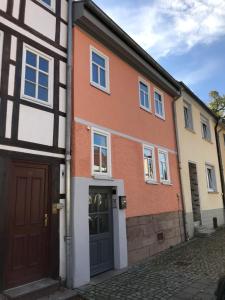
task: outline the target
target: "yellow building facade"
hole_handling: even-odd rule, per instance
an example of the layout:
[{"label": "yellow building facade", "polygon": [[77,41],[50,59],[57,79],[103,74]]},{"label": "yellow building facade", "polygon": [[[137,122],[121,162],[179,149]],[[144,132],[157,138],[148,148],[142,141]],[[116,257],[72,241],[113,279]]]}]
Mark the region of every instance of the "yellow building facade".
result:
[{"label": "yellow building facade", "polygon": [[[186,86],[182,84],[182,93],[180,98],[176,100],[175,107],[178,147],[180,162],[180,169],[185,215],[187,230],[189,238],[193,237],[194,232],[202,228],[211,229],[224,224],[224,215],[223,202],[220,172],[215,133],[215,128],[217,120],[211,112],[202,101],[196,97]],[[224,161],[225,164],[225,156]]]}]

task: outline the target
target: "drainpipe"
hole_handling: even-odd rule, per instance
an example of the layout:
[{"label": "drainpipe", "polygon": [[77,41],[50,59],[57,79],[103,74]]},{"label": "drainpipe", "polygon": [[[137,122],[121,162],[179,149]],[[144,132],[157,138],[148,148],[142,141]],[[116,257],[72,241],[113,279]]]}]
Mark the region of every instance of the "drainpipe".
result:
[{"label": "drainpipe", "polygon": [[181,195],[182,211],[183,223],[185,240],[186,241],[190,240],[188,234],[187,229],[186,214],[184,200],[184,194],[182,181],[181,172],[181,167],[180,150],[180,146],[178,132],[178,124],[177,120],[176,109],[175,104],[176,106],[176,101],[181,97],[181,93],[180,95],[175,98],[174,97],[173,106],[173,114],[175,126],[176,140],[177,151],[178,163],[178,168],[179,178],[181,190]]},{"label": "drainpipe", "polygon": [[223,171],[223,166],[221,150],[220,144],[219,133],[221,132],[222,128],[221,128],[218,130],[217,131],[219,124],[222,124],[222,119],[217,119],[217,122],[215,128],[215,133],[217,149],[219,165],[220,171],[220,176],[222,189],[223,205],[225,209],[225,181]]},{"label": "drainpipe", "polygon": [[66,186],[65,217],[65,227],[66,236],[65,234],[66,258],[65,256],[66,264],[66,285],[68,288],[72,288],[72,238],[71,210],[71,204],[72,200],[71,193],[71,139],[72,117],[72,88],[71,84],[72,80],[72,6],[73,0],[68,0],[68,18],[67,41],[67,65],[66,74],[67,78],[66,82],[67,86],[66,95],[66,106],[67,110],[66,125],[66,154],[65,158]]}]

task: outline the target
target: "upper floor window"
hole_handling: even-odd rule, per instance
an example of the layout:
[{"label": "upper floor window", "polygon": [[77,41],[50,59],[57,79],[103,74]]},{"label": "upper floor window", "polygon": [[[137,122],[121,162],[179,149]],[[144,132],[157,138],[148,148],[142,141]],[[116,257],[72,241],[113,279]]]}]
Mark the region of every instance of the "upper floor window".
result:
[{"label": "upper floor window", "polygon": [[184,116],[185,128],[187,128],[193,130],[193,126],[192,111],[191,105],[185,101],[184,104]]},{"label": "upper floor window", "polygon": [[34,49],[29,46],[26,45],[24,46],[23,55],[22,82],[21,97],[27,100],[31,101],[36,102],[43,105],[52,106],[53,98],[53,60],[45,54]]},{"label": "upper floor window", "polygon": [[210,126],[209,120],[207,119],[203,116],[201,116],[201,124],[202,138],[206,140],[211,141],[211,137]]},{"label": "upper floor window", "polygon": [[165,183],[169,183],[170,182],[169,165],[168,152],[164,150],[159,149],[158,152],[159,165],[160,175],[160,181]]},{"label": "upper floor window", "polygon": [[52,10],[56,9],[55,8],[55,0],[38,0],[38,2],[39,2],[48,8]]},{"label": "upper floor window", "polygon": [[93,129],[92,134],[92,152],[93,160],[92,158],[93,163],[92,170],[93,170],[93,174],[106,175],[110,176],[111,172],[111,168],[110,163],[111,165],[110,152],[110,136],[109,134],[102,131],[97,130]]},{"label": "upper floor window", "polygon": [[148,84],[142,81],[139,81],[139,95],[140,107],[141,107],[146,110],[149,111],[150,111],[150,107],[149,94],[149,86],[147,85]]},{"label": "upper floor window", "polygon": [[163,119],[165,119],[164,101],[164,99],[162,93],[158,91],[155,91],[154,94],[155,111],[155,115]]},{"label": "upper floor window", "polygon": [[214,192],[218,189],[216,187],[216,183],[215,168],[213,166],[207,165],[206,164],[206,169],[207,183],[208,191],[210,192]]},{"label": "upper floor window", "polygon": [[109,92],[109,61],[108,57],[107,57],[97,50],[92,47],[91,48],[91,75],[90,73],[91,79],[91,84],[99,88],[104,91]]},{"label": "upper floor window", "polygon": [[156,181],[156,177],[155,162],[154,148],[150,146],[144,146],[144,170],[145,180],[146,182],[150,181]]}]

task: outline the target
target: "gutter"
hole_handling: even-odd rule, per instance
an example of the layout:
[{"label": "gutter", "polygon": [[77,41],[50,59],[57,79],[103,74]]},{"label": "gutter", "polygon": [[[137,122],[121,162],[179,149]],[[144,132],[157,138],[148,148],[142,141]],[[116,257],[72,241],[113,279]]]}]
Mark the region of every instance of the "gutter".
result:
[{"label": "gutter", "polygon": [[215,133],[217,149],[219,165],[220,173],[221,184],[222,190],[223,205],[225,209],[225,180],[223,170],[223,164],[222,160],[221,147],[220,143],[219,134],[220,133],[222,129],[217,130],[219,125],[220,124],[222,123],[222,119],[217,119],[217,122],[215,128]]},{"label": "gutter", "polygon": [[66,105],[67,110],[66,125],[66,154],[65,158],[66,188],[65,186],[66,191],[65,212],[65,230],[66,234],[64,238],[65,242],[66,249],[65,253],[66,257],[65,256],[66,266],[66,285],[68,288],[72,288],[72,239],[71,206],[72,199],[71,194],[71,135],[72,129],[71,131],[72,121],[72,6],[73,0],[68,0],[68,19],[67,42],[67,68],[66,70],[67,74],[67,78],[66,85],[67,83],[66,96]]},{"label": "gutter", "polygon": [[176,142],[177,149],[178,167],[179,178],[181,191],[181,195],[182,211],[183,222],[184,232],[185,241],[189,241],[189,237],[187,229],[186,213],[184,199],[184,193],[182,181],[181,172],[181,161],[180,156],[181,158],[180,152],[181,154],[180,147],[180,146],[178,134],[178,125],[176,111],[176,101],[181,97],[181,93],[180,91],[180,95],[175,98],[174,97],[173,106],[173,114],[175,126]]}]

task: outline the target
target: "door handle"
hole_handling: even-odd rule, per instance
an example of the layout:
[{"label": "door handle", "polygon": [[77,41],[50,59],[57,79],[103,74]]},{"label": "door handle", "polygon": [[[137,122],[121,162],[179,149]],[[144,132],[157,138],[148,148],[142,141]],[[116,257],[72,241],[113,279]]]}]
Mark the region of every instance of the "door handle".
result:
[{"label": "door handle", "polygon": [[44,227],[47,227],[48,225],[48,216],[47,212],[44,216]]}]

